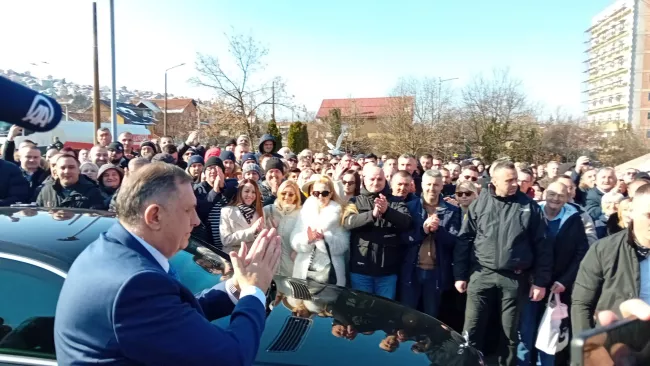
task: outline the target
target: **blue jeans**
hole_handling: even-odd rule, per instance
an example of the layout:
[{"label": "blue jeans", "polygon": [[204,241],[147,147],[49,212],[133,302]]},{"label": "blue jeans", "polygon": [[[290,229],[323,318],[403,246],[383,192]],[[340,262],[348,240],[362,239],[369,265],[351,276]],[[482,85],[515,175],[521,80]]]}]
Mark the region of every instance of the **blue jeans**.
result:
[{"label": "blue jeans", "polygon": [[542,366],[553,366],[555,362],[555,355],[550,355],[535,348],[535,344],[539,326],[545,307],[546,301],[535,302],[528,300],[525,305],[520,316],[519,333],[520,341],[517,348],[517,366],[529,366],[533,365]]},{"label": "blue jeans", "polygon": [[402,303],[410,308],[417,309],[420,300],[422,297],[423,305],[423,312],[433,317],[437,317],[440,305],[441,294],[439,287],[439,270],[424,270],[416,267],[411,283],[402,282],[400,285],[402,297]]},{"label": "blue jeans", "polygon": [[361,291],[391,299],[395,298],[397,282],[397,275],[379,276],[371,276],[352,273],[350,274],[351,280],[351,285],[352,289]]}]

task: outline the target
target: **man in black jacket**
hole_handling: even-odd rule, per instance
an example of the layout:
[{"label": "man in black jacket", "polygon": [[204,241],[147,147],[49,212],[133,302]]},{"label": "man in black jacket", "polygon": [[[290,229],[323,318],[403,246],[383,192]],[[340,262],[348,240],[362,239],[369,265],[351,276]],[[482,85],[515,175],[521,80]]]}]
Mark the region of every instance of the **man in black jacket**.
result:
[{"label": "man in black jacket", "polygon": [[52,180],[44,183],[36,200],[37,206],[46,207],[83,208],[90,209],[106,210],[107,208],[97,185],[86,179],[80,178],[79,161],[74,157],[67,155],[61,155],[56,161],[56,180]]},{"label": "man in black jacket", "polygon": [[20,169],[23,176],[28,183],[29,188],[28,192],[27,203],[31,203],[31,199],[35,198],[36,189],[42,184],[49,175],[40,165],[42,159],[40,150],[34,146],[28,145],[23,147],[19,150],[20,160]]},{"label": "man in black jacket", "polygon": [[[580,263],[588,249],[589,245],[582,219],[580,210],[568,202],[570,195],[568,187],[559,181],[548,184],[546,191],[546,202],[539,202],[547,224],[546,236],[548,244],[553,246],[554,256],[554,262],[551,280],[552,285],[547,292],[547,297],[558,294],[562,303],[567,305],[571,304],[570,295]],[[521,343],[518,348],[518,354],[519,360],[527,363],[537,359],[536,355],[538,354],[542,365],[564,364],[568,363],[568,348],[554,355],[547,354],[534,348],[538,328],[545,309],[544,302],[527,301],[520,318],[520,335]],[[568,332],[570,321],[563,321],[561,326]]]},{"label": "man in black jacket", "polygon": [[26,202],[28,198],[29,185],[23,176],[20,169],[16,164],[0,159],[0,207],[6,207],[19,202]]},{"label": "man in black jacket", "polygon": [[351,231],[350,245],[351,249],[350,260],[351,284],[352,288],[392,299],[396,297],[397,275],[400,270],[405,243],[401,240],[400,233],[410,229],[411,217],[405,203],[392,199],[390,192],[390,188],[386,183],[383,170],[375,165],[368,165],[364,170],[364,185],[361,189],[361,194],[350,199],[356,206],[358,213],[347,216],[343,225],[346,229]]},{"label": "man in black jacket", "polygon": [[572,294],[571,314],[573,335],[595,326],[594,315],[602,310],[611,310],[618,311],[620,304],[629,299],[640,298],[646,302],[650,302],[650,234],[650,183],[640,187],[636,192],[632,204],[631,213],[632,223],[629,228],[600,240],[591,246],[580,265]]},{"label": "man in black jacket", "polygon": [[[499,354],[499,365],[516,365],[516,348],[518,341],[517,327],[520,310],[525,302],[527,292],[529,288],[528,296],[534,301],[542,300],[550,283],[553,266],[553,253],[552,246],[548,245],[545,239],[546,225],[539,206],[531,199],[519,191],[516,168],[512,162],[503,161],[497,163],[492,174],[492,182],[469,207],[469,210],[463,222],[458,242],[454,251],[454,266],[455,288],[462,293],[467,291],[467,305],[465,317],[464,334],[470,343],[480,349],[485,336],[488,317],[495,312],[489,307],[498,304],[501,315],[501,323],[507,344]],[[528,284],[532,274],[532,287]]]}]

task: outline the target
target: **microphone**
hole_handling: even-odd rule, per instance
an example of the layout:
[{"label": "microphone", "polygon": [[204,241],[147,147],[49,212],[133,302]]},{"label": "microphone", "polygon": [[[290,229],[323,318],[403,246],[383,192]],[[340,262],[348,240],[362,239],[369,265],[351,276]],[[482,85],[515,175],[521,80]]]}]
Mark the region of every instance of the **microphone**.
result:
[{"label": "microphone", "polygon": [[8,79],[0,76],[0,120],[30,130],[37,132],[46,132],[55,128],[59,123],[62,117],[62,108],[54,99]]}]

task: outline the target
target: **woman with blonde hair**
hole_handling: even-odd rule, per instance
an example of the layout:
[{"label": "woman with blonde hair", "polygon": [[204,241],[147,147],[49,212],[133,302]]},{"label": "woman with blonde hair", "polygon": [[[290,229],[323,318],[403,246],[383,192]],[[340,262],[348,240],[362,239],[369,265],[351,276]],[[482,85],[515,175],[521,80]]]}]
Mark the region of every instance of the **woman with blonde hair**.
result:
[{"label": "woman with blonde hair", "polygon": [[304,203],[295,226],[291,234],[291,246],[297,253],[294,263],[293,277],[300,279],[308,278],[323,283],[332,283],[344,287],[346,283],[346,253],[349,249],[349,232],[343,228],[342,223],[345,217],[354,211],[355,207],[344,202],[337,194],[332,179],[326,176],[313,176],[311,180],[302,187],[302,192],[310,192],[310,196]]},{"label": "woman with blonde hair", "polygon": [[250,246],[254,241],[256,236],[264,227],[264,221],[261,196],[257,183],[253,180],[245,179],[239,183],[238,191],[235,199],[230,205],[222,208],[219,228],[221,241],[223,245],[223,250],[227,253],[231,251],[239,251],[242,241]]},{"label": "woman with blonde hair", "polygon": [[282,276],[291,277],[293,273],[294,259],[296,254],[291,247],[291,234],[299,215],[301,207],[301,192],[296,182],[288,180],[280,185],[278,189],[278,195],[274,203],[263,208],[265,223],[267,228],[274,227],[281,238],[282,252],[280,265],[278,269],[278,274]]}]

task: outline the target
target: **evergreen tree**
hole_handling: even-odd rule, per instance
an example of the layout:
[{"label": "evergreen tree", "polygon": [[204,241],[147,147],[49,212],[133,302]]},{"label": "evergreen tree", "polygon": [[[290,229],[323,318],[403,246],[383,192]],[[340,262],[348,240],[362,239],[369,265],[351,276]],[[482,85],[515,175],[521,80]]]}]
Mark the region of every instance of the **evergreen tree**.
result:
[{"label": "evergreen tree", "polygon": [[288,135],[288,146],[291,150],[293,152],[297,154],[302,150],[302,122],[295,122],[290,125]]},{"label": "evergreen tree", "polygon": [[267,128],[267,133],[273,136],[276,142],[275,148],[274,152],[277,152],[281,147],[282,149],[282,136],[276,123],[273,119],[268,123]]},{"label": "evergreen tree", "polygon": [[307,124],[305,123],[301,125],[301,140],[303,145],[301,150],[310,148],[309,147],[309,137],[308,133]]}]

